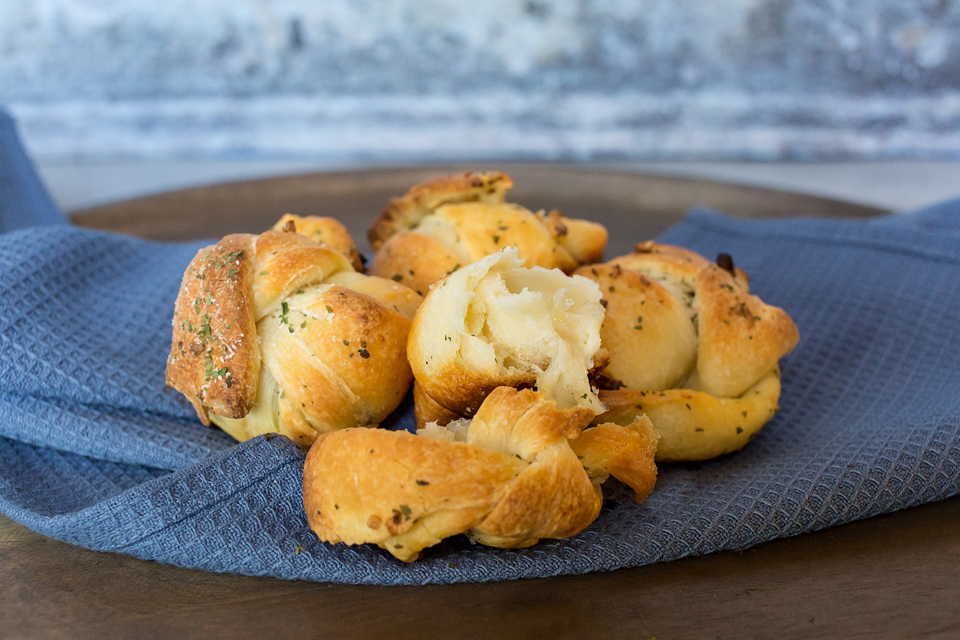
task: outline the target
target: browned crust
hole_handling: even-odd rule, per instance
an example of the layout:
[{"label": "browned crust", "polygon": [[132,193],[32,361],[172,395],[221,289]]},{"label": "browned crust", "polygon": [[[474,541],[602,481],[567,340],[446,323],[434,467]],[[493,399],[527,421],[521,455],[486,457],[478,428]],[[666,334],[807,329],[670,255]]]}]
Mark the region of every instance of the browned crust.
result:
[{"label": "browned crust", "polygon": [[503,486],[513,478],[523,464],[509,456],[475,446],[417,436],[404,432],[363,429],[347,429],[321,435],[309,451],[304,468],[303,499],[309,525],[322,541],[352,544],[379,543],[400,559],[407,561],[416,559],[419,551],[399,542],[385,546],[388,539],[408,532],[426,516],[438,511],[463,512],[465,516],[447,536],[462,532],[483,518],[497,501]]},{"label": "browned crust", "polygon": [[731,257],[721,255],[715,263],[687,249],[649,241],[637,245],[634,253],[611,260],[608,264],[581,268],[576,273],[599,282],[607,313],[600,333],[604,345],[613,355],[611,363],[598,378],[607,388],[599,397],[611,409],[594,420],[595,424],[608,420],[624,426],[646,413],[662,436],[657,451],[657,461],[703,460],[734,451],[745,445],[776,412],[780,390],[777,361],[795,347],[799,338],[795,323],[782,309],[768,305],[749,292],[747,274],[734,266]]},{"label": "browned crust", "polygon": [[[737,397],[774,367],[777,361],[796,346],[799,336],[795,323],[784,310],[767,304],[749,292],[746,273],[733,266],[731,257],[722,254],[718,259],[722,267],[687,249],[648,241],[637,245],[635,253],[612,260],[606,264],[580,268],[577,273],[600,283],[607,312],[601,332],[603,343],[615,356],[601,378],[613,387],[620,383],[625,386],[644,389],[666,389],[682,383],[719,397]],[[673,284],[664,288],[657,281]],[[692,377],[683,381],[691,370]]]},{"label": "browned crust", "polygon": [[503,202],[505,194],[512,186],[512,180],[506,174],[498,172],[468,172],[459,176],[438,177],[412,187],[404,196],[391,199],[381,215],[371,228],[368,235],[372,248],[376,251],[389,237],[401,231],[409,230],[416,226],[422,218],[443,204],[481,200],[492,202]]},{"label": "browned crust", "polygon": [[[281,424],[309,427],[320,432],[338,428],[378,424],[399,404],[409,387],[412,377],[405,355],[405,345],[410,322],[407,317],[367,296],[341,286],[332,286],[305,306],[291,301],[287,316],[268,318],[261,323],[264,360],[283,392],[278,401]],[[308,444],[317,436],[296,428],[300,444]]]},{"label": "browned crust", "polygon": [[565,219],[558,209],[553,209],[548,213],[540,212],[536,215],[546,227],[550,233],[551,237],[555,240],[560,240],[568,235],[569,229]]},{"label": "browned crust", "polygon": [[[708,259],[696,252],[682,247],[658,243],[651,239],[635,245],[633,253],[611,259],[608,264],[618,264],[621,268],[644,272],[662,273],[678,280],[691,287],[700,270],[712,264]],[[734,277],[742,288],[749,290],[748,275],[739,268],[734,268]]]},{"label": "browned crust", "polygon": [[583,429],[589,425],[594,416],[593,412],[581,406],[563,410],[558,409],[553,401],[546,400],[543,394],[529,389],[518,390],[511,387],[501,386],[489,394],[476,414],[472,426],[471,440],[483,443],[495,442],[510,449],[514,453],[529,461],[533,460],[536,454],[552,446],[578,437]]},{"label": "browned crust", "polygon": [[605,315],[600,331],[602,343],[609,354],[609,362],[598,377],[600,385],[605,388],[616,388],[623,386],[642,388],[670,388],[683,381],[696,364],[696,328],[692,310],[661,284],[643,274],[611,263],[581,267],[574,273],[597,282],[601,292]]},{"label": "browned crust", "polygon": [[[607,230],[593,221],[567,219],[558,211],[534,213],[521,206],[504,202],[505,194],[512,185],[509,177],[502,173],[492,172],[437,178],[414,187],[403,197],[393,199],[370,231],[370,241],[376,252],[371,272],[384,277],[394,277],[424,294],[430,285],[461,263],[465,265],[508,246],[516,246],[527,267],[535,265],[550,269],[558,268],[568,274],[582,264],[595,262],[601,258],[607,241]],[[441,240],[414,233],[424,217],[432,213],[456,229],[456,241],[451,237]]]},{"label": "browned crust", "polygon": [[647,415],[661,436],[656,451],[656,462],[670,462],[704,460],[736,451],[746,445],[773,416],[779,408],[777,403],[780,393],[779,369],[775,368],[737,398],[719,398],[704,392],[681,389],[658,391],[621,389],[600,391],[600,399],[610,410],[594,418],[594,425],[609,422],[628,426],[641,415]]},{"label": "browned crust", "polygon": [[[579,408],[562,411],[535,392],[501,388],[490,394],[471,425],[467,443],[432,439],[403,432],[351,429],[321,435],[308,454],[304,471],[304,505],[309,525],[324,542],[375,543],[403,561],[417,560],[421,550],[449,536],[464,532],[484,544],[505,547],[527,546],[544,537],[561,538],[579,533],[595,519],[603,502],[600,492],[569,445],[591,420],[592,412]],[[608,467],[641,467],[643,463],[610,459],[595,445],[593,459]]]},{"label": "browned crust", "polygon": [[576,440],[571,441],[571,446],[591,478],[605,479],[608,474],[630,486],[634,491],[639,504],[654,490],[657,474],[655,455],[660,437],[647,415],[639,415],[630,423],[624,426],[608,422],[585,430]]},{"label": "browned crust", "polygon": [[[606,230],[600,225],[563,218],[555,212],[549,216],[534,214],[521,206],[507,203],[466,202],[446,205],[436,210],[433,215],[454,226],[457,236],[457,247],[451,247],[436,237],[415,231],[402,231],[394,234],[379,247],[368,270],[371,274],[393,279],[423,294],[442,277],[482,257],[493,254],[507,246],[515,246],[526,267],[558,268],[568,274],[582,263],[571,253],[571,248],[588,257],[602,255],[606,240]],[[567,233],[567,226],[572,226],[574,233]]]},{"label": "browned crust", "polygon": [[497,504],[483,521],[473,528],[471,536],[488,545],[514,548],[526,546],[540,538],[565,538],[580,532],[596,519],[602,504],[602,494],[591,481],[569,443],[571,439],[577,438],[593,417],[593,412],[580,406],[560,411],[552,401],[544,401],[543,395],[528,389],[519,391],[509,387],[499,387],[489,395],[473,419],[469,439],[487,446],[495,444],[531,463],[506,489]]},{"label": "browned crust", "polygon": [[[258,236],[233,235],[200,252],[185,272],[175,311],[174,330],[167,374],[168,383],[189,398],[202,421],[209,425],[211,418],[238,440],[277,430],[305,446],[315,439],[318,431],[378,423],[401,402],[413,378],[406,357],[406,338],[421,297],[397,283],[356,273],[343,253],[296,233],[270,230]],[[257,393],[277,394],[259,403]],[[268,367],[271,375],[261,374],[261,365]]]},{"label": "browned crust", "polygon": [[315,216],[300,216],[293,214],[285,214],[271,229],[280,232],[293,232],[330,247],[344,254],[350,261],[354,270],[362,273],[364,269],[364,264],[351,235],[345,226],[334,218]]},{"label": "browned crust", "polygon": [[262,233],[255,238],[256,265],[253,289],[255,306],[260,319],[280,306],[282,300],[304,286],[322,283],[330,276],[342,271],[352,271],[348,258],[340,252],[295,233],[270,231]]},{"label": "browned crust", "polygon": [[565,218],[558,210],[553,210],[549,216],[557,215],[562,226],[564,233],[557,235],[557,242],[569,251],[572,256],[580,265],[597,263],[603,259],[603,255],[608,239],[608,231],[603,225],[587,220]]},{"label": "browned crust", "polygon": [[240,418],[247,414],[256,397],[260,360],[251,290],[255,257],[253,253],[254,235],[239,234],[227,236],[217,244],[201,250],[190,263],[184,275],[174,311],[172,344],[166,371],[166,382],[190,400],[204,424],[209,424],[208,410],[230,418]]},{"label": "browned crust", "polygon": [[344,272],[334,274],[325,280],[326,283],[339,285],[368,296],[376,300],[385,307],[392,308],[412,321],[423,299],[420,295],[407,287],[387,279],[354,272]]},{"label": "browned crust", "polygon": [[529,465],[508,487],[494,508],[484,520],[473,528],[472,535],[476,540],[495,546],[513,548],[526,546],[532,541],[543,538],[561,539],[575,535],[591,524],[599,514],[602,504],[602,495],[598,486],[593,485],[576,456],[568,445],[549,448],[539,454],[536,464]]},{"label": "browned crust", "polygon": [[563,236],[557,237],[557,232],[567,235],[566,226],[558,214],[552,218],[534,213],[520,205],[509,203],[465,202],[448,204],[435,210],[434,216],[451,224],[456,230],[461,250],[474,261],[493,254],[508,246],[515,246],[526,267],[539,266],[549,269],[558,268],[568,274],[580,264],[559,241]]},{"label": "browned crust", "polygon": [[426,361],[422,361],[418,341],[408,340],[408,358],[422,394],[438,407],[435,411],[442,410],[458,417],[472,417],[487,396],[497,387],[529,388],[536,384],[536,375],[532,373],[525,373],[518,370],[512,375],[489,375],[460,366],[455,362],[449,366],[429,367]]},{"label": "browned crust", "polygon": [[426,295],[430,291],[430,286],[446,275],[455,271],[464,265],[438,239],[415,232],[401,232],[392,236],[382,244],[374,256],[369,269],[371,275],[389,279],[404,285],[422,295]]},{"label": "browned crust", "polygon": [[728,397],[737,396],[772,368],[780,358],[792,351],[800,339],[796,324],[783,309],[766,304],[756,296],[748,293],[729,272],[711,263],[699,272],[696,281],[699,335],[697,370],[702,390],[717,396]]},{"label": "browned crust", "polygon": [[424,392],[421,386],[418,382],[414,381],[413,388],[413,394],[416,424],[418,429],[423,428],[427,423],[436,422],[439,426],[444,426],[455,420],[464,417],[447,409],[438,403],[430,396]]}]

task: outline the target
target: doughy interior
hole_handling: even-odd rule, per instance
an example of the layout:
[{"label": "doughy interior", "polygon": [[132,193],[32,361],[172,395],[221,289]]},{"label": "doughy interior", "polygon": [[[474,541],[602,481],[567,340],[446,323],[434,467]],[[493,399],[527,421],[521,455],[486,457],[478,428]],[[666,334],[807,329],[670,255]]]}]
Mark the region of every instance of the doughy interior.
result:
[{"label": "doughy interior", "polygon": [[593,357],[600,346],[599,328],[604,317],[597,285],[586,278],[567,276],[557,270],[515,268],[502,271],[490,271],[478,282],[466,311],[465,332],[460,345],[460,354],[468,364],[479,369],[495,369],[500,373],[518,371],[537,375],[536,388],[556,402],[559,410],[581,405],[598,413],[605,410],[588,381],[587,373],[593,367]]},{"label": "doughy interior", "polygon": [[418,429],[417,435],[439,440],[445,440],[466,443],[468,438],[469,428],[473,419],[463,418],[451,422],[444,426],[441,426],[434,422],[427,423],[422,429]]}]

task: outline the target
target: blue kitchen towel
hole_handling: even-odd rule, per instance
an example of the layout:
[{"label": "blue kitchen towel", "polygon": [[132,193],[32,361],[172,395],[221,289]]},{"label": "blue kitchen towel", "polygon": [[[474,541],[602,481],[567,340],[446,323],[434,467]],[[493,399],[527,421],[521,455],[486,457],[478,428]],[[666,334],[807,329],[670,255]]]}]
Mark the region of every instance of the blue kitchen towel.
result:
[{"label": "blue kitchen towel", "polygon": [[65,219],[44,188],[20,142],[13,119],[0,107],[0,233],[37,224],[65,223]]},{"label": "blue kitchen towel", "polygon": [[[522,550],[503,550],[471,545],[462,535],[442,542],[415,564],[402,564],[374,546],[325,545],[308,529],[301,502],[303,451],[283,437],[262,437],[240,444],[198,422],[190,404],[163,384],[172,310],[181,275],[201,243],[161,244],[63,225],[42,224],[0,235],[0,511],[36,531],[79,545],[192,568],[343,583],[418,584],[542,577],[628,567],[752,545],[953,496],[960,486],[960,200],[919,212],[869,221],[812,220],[740,221],[697,210],[660,239],[711,255],[726,251],[750,274],[752,289],[766,301],[785,308],[797,322],[802,341],[783,362],[781,411],[742,452],[697,465],[661,465],[657,488],[643,505],[636,505],[627,489],[613,481],[599,519],[580,535]],[[408,403],[394,415],[391,428],[411,428],[412,412]],[[47,203],[40,197],[36,222],[52,222]]]}]

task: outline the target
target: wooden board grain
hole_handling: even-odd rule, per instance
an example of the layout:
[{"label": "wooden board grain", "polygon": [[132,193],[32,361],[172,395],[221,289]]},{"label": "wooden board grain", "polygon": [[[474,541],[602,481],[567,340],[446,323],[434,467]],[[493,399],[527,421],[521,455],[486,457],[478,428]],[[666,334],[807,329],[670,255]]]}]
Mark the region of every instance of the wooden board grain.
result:
[{"label": "wooden board grain", "polygon": [[[803,536],[772,542],[753,549],[607,573],[499,583],[416,587],[369,587],[333,585],[207,573],[141,561],[128,556],[86,550],[38,535],[0,515],[0,637],[145,638],[219,637],[446,638],[945,638],[960,637],[960,600],[954,576],[960,557],[960,498]],[[432,167],[306,175],[204,187],[118,203],[75,213],[76,224],[165,240],[210,238],[237,231],[260,232],[285,213],[334,215],[344,220],[360,241],[388,199],[421,179],[456,169]],[[609,255],[616,255],[674,223],[687,208],[699,204],[744,217],[819,216],[868,217],[881,210],[823,199],[711,182],[607,172],[575,166],[516,165],[503,167],[516,181],[514,199],[532,208],[560,208],[565,214],[597,219],[612,228]]]}]

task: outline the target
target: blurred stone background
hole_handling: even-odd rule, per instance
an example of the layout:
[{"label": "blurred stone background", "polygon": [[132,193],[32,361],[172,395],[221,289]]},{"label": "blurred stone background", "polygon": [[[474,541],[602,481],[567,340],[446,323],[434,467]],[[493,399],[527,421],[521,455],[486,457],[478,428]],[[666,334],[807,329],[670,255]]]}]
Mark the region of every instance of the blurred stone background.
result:
[{"label": "blurred stone background", "polygon": [[0,0],[0,99],[18,119],[25,142],[41,164],[171,159],[243,159],[326,162],[335,164],[500,158],[560,160],[792,160],[960,159],[960,2],[948,0],[496,0],[476,4],[442,0],[170,0],[148,3],[113,0]]}]

